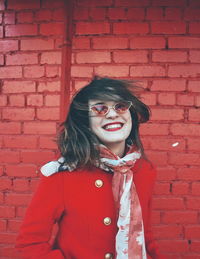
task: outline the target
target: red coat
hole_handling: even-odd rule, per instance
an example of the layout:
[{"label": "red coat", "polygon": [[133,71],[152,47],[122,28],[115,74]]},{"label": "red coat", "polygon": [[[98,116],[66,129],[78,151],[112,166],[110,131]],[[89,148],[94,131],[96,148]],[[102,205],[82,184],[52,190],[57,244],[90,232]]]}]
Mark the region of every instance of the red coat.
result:
[{"label": "red coat", "polygon": [[[112,175],[101,170],[93,167],[93,169],[78,170],[73,172],[60,172],[48,177],[43,177],[28,209],[17,240],[17,248],[22,252],[22,258],[33,259],[97,259],[110,258],[105,256],[108,253],[115,254],[115,237],[117,232],[116,221],[116,212],[111,187]],[[152,189],[154,184],[156,175],[155,170],[144,160],[142,164],[137,162],[135,167],[138,170],[134,174],[134,180],[141,204],[143,216],[147,252],[152,258],[159,259],[164,258],[158,254],[157,246],[152,236],[150,222]],[[49,243],[54,222],[58,222],[59,228],[55,244],[53,248]],[[97,183],[104,185],[96,187]],[[103,219],[108,218],[109,223]]]}]

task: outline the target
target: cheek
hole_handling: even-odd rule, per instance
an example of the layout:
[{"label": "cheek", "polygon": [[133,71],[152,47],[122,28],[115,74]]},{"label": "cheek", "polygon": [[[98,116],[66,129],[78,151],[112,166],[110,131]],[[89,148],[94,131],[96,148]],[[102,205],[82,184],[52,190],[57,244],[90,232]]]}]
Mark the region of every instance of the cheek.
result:
[{"label": "cheek", "polygon": [[98,118],[96,117],[92,117],[92,115],[89,119],[89,124],[92,131],[93,132],[95,133],[96,130],[95,130],[99,123]]}]

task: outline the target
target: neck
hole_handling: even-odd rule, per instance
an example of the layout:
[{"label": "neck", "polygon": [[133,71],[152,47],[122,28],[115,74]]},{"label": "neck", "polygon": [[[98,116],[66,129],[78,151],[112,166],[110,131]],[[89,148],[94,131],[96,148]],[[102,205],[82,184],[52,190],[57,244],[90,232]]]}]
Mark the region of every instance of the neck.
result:
[{"label": "neck", "polygon": [[106,145],[106,147],[112,151],[113,153],[119,157],[123,157],[125,150],[125,142],[123,143],[114,143]]}]

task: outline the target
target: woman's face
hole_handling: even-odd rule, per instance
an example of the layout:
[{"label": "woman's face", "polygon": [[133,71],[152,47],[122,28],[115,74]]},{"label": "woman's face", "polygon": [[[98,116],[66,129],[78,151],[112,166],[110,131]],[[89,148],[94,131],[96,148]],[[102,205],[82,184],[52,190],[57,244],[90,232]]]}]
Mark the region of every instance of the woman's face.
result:
[{"label": "woman's face", "polygon": [[98,115],[92,110],[90,110],[89,115],[90,125],[91,129],[93,132],[98,138],[102,143],[112,150],[112,146],[114,145],[125,146],[125,141],[128,137],[130,134],[132,127],[132,120],[131,115],[129,109],[123,113],[117,113],[114,108],[110,108],[114,105],[119,102],[110,101],[94,100],[90,100],[89,103],[89,108],[93,105],[100,104],[106,105],[110,107],[106,115]]}]

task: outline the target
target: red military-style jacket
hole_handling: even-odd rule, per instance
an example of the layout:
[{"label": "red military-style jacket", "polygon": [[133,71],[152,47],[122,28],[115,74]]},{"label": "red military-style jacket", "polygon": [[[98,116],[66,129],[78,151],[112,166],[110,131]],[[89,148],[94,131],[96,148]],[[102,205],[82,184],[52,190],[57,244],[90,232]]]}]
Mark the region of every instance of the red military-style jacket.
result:
[{"label": "red military-style jacket", "polygon": [[[60,172],[48,177],[43,176],[36,192],[26,213],[24,221],[21,227],[16,246],[21,253],[22,258],[31,259],[94,259],[115,258],[115,237],[117,232],[116,215],[116,211],[112,191],[112,175],[95,167],[94,168],[77,170],[72,172]],[[147,161],[143,160],[142,163],[136,162],[134,169],[134,181],[138,194],[142,209],[146,246],[148,258],[158,259],[165,258],[160,255],[155,241],[152,236],[150,219],[151,209],[151,201],[153,186],[155,181],[156,173],[154,169]],[[59,229],[53,246],[49,244],[53,226],[57,221]]]}]

